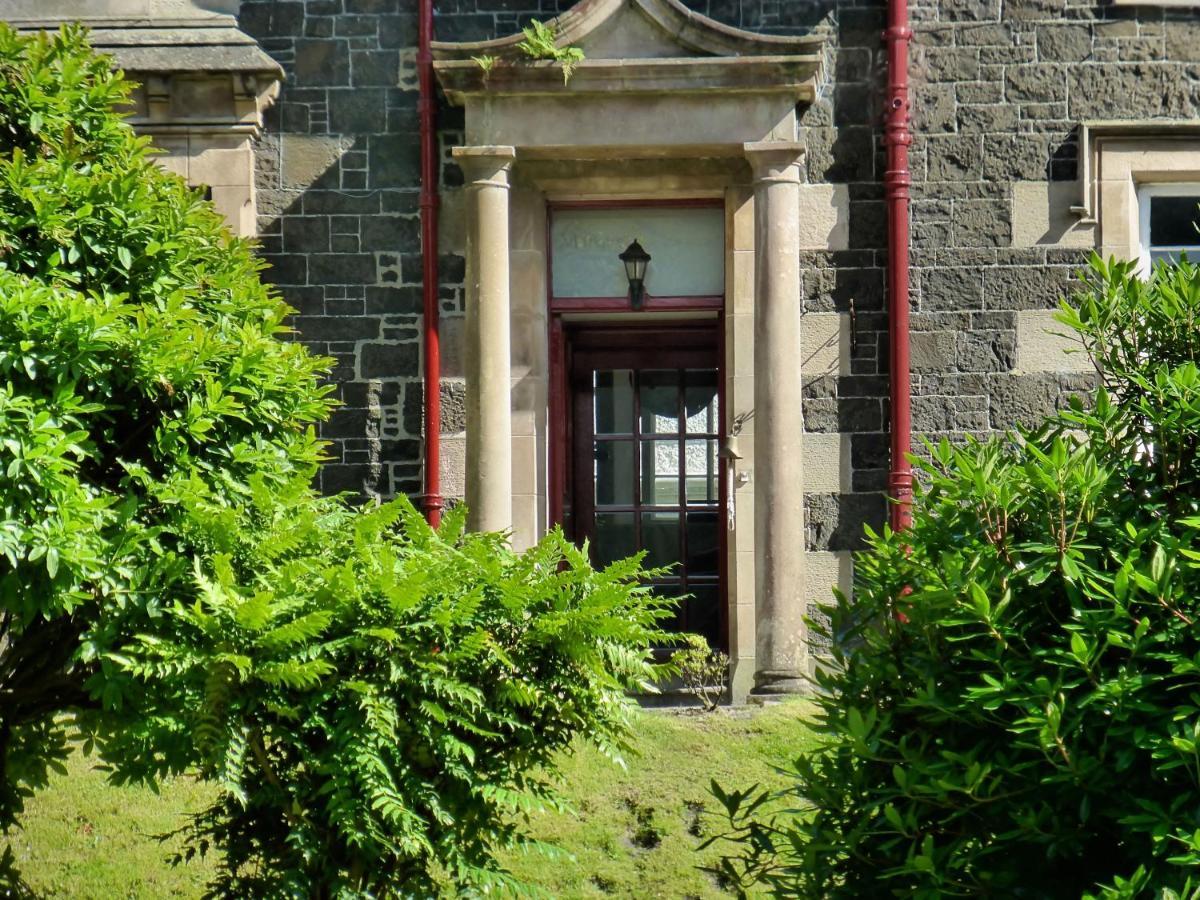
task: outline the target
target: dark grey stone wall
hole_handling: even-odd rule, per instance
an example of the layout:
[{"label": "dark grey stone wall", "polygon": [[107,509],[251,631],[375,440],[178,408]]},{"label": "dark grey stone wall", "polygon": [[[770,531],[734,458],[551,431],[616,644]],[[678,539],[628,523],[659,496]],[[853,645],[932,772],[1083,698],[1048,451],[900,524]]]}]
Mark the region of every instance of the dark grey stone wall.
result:
[{"label": "dark grey stone wall", "polygon": [[[1194,117],[1200,102],[1200,19],[1195,12],[1058,0],[910,0],[916,33],[912,50],[913,120],[913,285],[914,428],[928,437],[983,435],[1036,419],[1088,382],[1078,376],[1014,374],[1017,311],[1053,306],[1084,259],[1083,251],[1011,246],[1012,183],[1076,177],[1076,124],[1086,118]],[[326,429],[335,456],[323,473],[323,488],[383,495],[419,491],[420,381],[420,251],[417,224],[418,156],[415,76],[416,0],[242,0],[240,23],[286,68],[288,75],[259,154],[259,198],[264,256],[272,267],[269,274],[297,310],[299,337],[338,361],[334,376],[344,407]],[[729,24],[769,32],[818,32],[830,36],[829,80],[805,115],[808,180],[849,185],[851,249],[803,256],[803,296],[806,310],[854,312],[855,336],[851,374],[810,380],[805,389],[807,429],[851,432],[854,492],[809,498],[809,543],[813,548],[841,550],[858,546],[863,520],[882,520],[888,461],[887,346],[884,281],[886,239],[882,200],[883,157],[879,125],[886,66],[881,41],[883,0],[689,0],[692,7]],[[549,18],[571,5],[567,0],[438,0],[437,38],[468,41],[512,33],[531,17]],[[448,316],[461,312],[462,259],[443,258],[441,301]],[[453,144],[462,125],[459,111],[442,108],[443,145]],[[314,176],[312,147],[338,146]],[[462,175],[447,163],[442,182],[457,187]]]}]

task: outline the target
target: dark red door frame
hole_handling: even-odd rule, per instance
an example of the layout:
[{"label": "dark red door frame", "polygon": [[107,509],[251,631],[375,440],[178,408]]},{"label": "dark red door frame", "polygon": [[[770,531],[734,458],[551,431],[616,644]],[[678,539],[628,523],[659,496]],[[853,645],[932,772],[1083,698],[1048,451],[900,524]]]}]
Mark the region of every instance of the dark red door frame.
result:
[{"label": "dark red door frame", "polygon": [[[715,331],[718,351],[718,384],[721,413],[721,439],[723,447],[726,437],[725,419],[724,350],[724,314],[720,312],[712,316],[712,306],[696,304],[689,310],[707,316],[702,318],[663,321],[648,316],[640,321],[623,318],[619,321],[581,320],[552,311],[549,322],[549,361],[550,381],[548,394],[549,434],[549,478],[550,494],[548,508],[551,526],[562,525],[569,530],[570,523],[565,520],[564,503],[571,477],[570,454],[569,449],[572,443],[572,412],[569,401],[572,354],[580,335],[592,333],[618,332],[633,342],[643,339],[637,336],[657,332],[662,341],[667,330],[672,341],[690,332]],[[604,306],[591,312],[612,312],[612,307]]]},{"label": "dark red door frame", "polygon": [[[617,368],[638,368],[648,352],[662,350],[665,368],[676,368],[672,360],[680,352],[705,350],[717,370],[718,424],[718,448],[726,446],[725,340],[723,316],[673,321],[575,321],[556,314],[551,319],[551,371],[550,402],[551,428],[550,479],[551,488],[550,507],[552,524],[562,525],[570,538],[581,541],[579,509],[588,506],[587,499],[577,499],[569,517],[564,507],[568,489],[577,495],[575,452],[578,410],[574,408],[571,378],[579,355],[601,359]],[[718,627],[722,649],[728,649],[729,635],[727,560],[729,534],[727,526],[728,470],[724,457],[718,459]]]},{"label": "dark red door frame", "polygon": [[[572,481],[571,448],[574,439],[570,384],[574,347],[583,335],[615,330],[635,342],[657,331],[660,342],[668,337],[673,341],[708,332],[716,344],[718,365],[719,445],[723,449],[727,440],[727,419],[725,369],[724,295],[681,297],[646,296],[641,310],[633,310],[627,297],[561,298],[554,296],[552,224],[556,209],[725,208],[724,198],[651,199],[555,201],[547,204],[546,229],[546,279],[549,317],[548,338],[550,379],[548,403],[549,425],[549,524],[563,526],[570,536],[574,522],[565,521],[564,501]],[[718,480],[721,523],[719,530],[719,610],[722,641],[728,645],[728,529],[725,522],[729,491],[727,467],[722,459]],[[694,317],[664,321],[653,315],[657,312],[692,313]]]},{"label": "dark red door frame", "polygon": [[[566,462],[571,439],[570,411],[567,407],[570,347],[564,331],[564,314],[623,314],[621,327],[654,327],[652,316],[639,325],[629,318],[657,312],[723,314],[725,299],[723,295],[687,297],[654,297],[647,294],[642,310],[634,311],[627,297],[557,298],[553,291],[553,252],[552,229],[554,212],[559,209],[724,208],[724,200],[720,198],[668,198],[660,199],[586,200],[553,201],[547,204],[545,244],[546,252],[546,281],[549,313],[548,337],[550,380],[548,409],[550,426],[549,511],[551,525],[564,524],[563,499],[566,495],[569,474]],[[722,337],[720,371],[724,373],[724,342]],[[720,388],[724,392],[724,378],[719,378]]]}]

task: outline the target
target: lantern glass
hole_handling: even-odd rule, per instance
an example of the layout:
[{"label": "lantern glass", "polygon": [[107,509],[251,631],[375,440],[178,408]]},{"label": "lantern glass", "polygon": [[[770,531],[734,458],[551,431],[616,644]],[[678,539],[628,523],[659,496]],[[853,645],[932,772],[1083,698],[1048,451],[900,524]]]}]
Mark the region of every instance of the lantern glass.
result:
[{"label": "lantern glass", "polygon": [[644,281],[647,266],[651,258],[638,241],[634,240],[619,256],[625,267],[627,279],[632,283],[640,283]]}]

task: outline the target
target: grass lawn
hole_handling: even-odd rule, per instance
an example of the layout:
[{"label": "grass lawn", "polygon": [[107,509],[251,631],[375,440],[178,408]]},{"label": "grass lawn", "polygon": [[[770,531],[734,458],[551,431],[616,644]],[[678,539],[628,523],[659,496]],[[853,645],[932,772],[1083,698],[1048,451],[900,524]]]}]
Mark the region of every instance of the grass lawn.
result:
[{"label": "grass lawn", "polygon": [[[711,801],[706,790],[711,777],[728,787],[744,787],[754,783],[783,784],[771,766],[787,761],[810,745],[811,737],[799,718],[806,707],[790,702],[765,709],[725,711],[710,715],[649,712],[638,714],[634,743],[638,751],[624,771],[588,749],[563,760],[564,793],[574,808],[573,814],[539,813],[532,818],[533,836],[566,849],[575,861],[550,861],[540,855],[517,854],[503,859],[515,874],[553,897],[704,898],[724,896],[710,877],[696,868],[713,855],[694,852],[706,825],[700,810]],[[200,862],[173,869],[163,860],[169,851],[150,837],[174,829],[210,795],[209,789],[185,779],[173,781],[158,796],[144,789],[110,787],[87,759],[77,756],[71,759],[68,772],[28,804],[23,829],[8,838],[27,881],[39,895],[94,900],[199,896],[212,868]]]}]

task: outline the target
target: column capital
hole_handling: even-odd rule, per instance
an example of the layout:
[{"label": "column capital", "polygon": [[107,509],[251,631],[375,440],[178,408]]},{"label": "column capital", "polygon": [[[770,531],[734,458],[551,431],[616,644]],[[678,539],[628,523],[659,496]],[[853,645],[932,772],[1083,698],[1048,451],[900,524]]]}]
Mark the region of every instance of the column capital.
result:
[{"label": "column capital", "polygon": [[805,152],[805,144],[801,141],[763,141],[743,143],[743,153],[750,164],[755,181],[800,181],[797,167]]},{"label": "column capital", "polygon": [[515,159],[516,152],[514,146],[496,145],[481,145],[479,146],[461,146],[452,148],[452,155],[462,168],[468,184],[489,184],[493,186],[507,188],[509,185],[508,176]]}]

